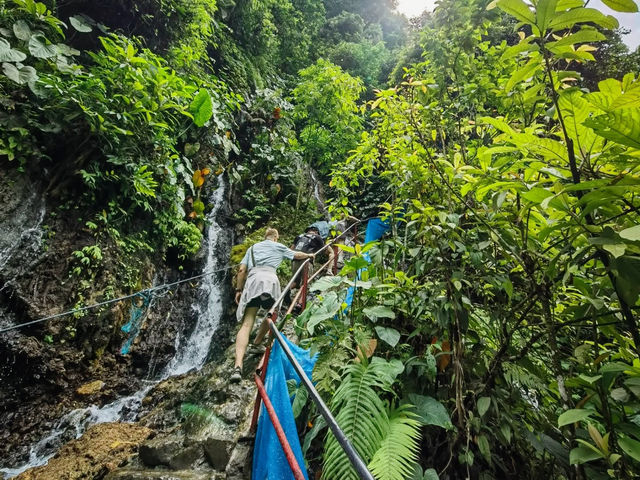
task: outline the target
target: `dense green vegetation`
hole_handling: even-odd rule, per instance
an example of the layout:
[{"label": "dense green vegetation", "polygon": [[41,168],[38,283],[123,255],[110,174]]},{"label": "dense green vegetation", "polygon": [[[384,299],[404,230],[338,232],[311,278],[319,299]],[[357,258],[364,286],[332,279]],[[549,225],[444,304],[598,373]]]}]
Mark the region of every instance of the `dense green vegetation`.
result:
[{"label": "dense green vegetation", "polygon": [[[351,438],[363,435],[372,443],[360,447],[373,468],[379,465],[380,456],[414,458],[411,415],[384,413],[368,394],[354,395],[359,405],[343,404],[342,391],[356,381],[359,392],[371,389],[389,400],[389,406],[413,403],[424,428],[419,456],[422,468],[433,467],[445,478],[635,478],[640,464],[640,378],[638,312],[640,242],[637,194],[640,139],[640,82],[637,63],[610,79],[607,72],[581,68],[594,58],[592,52],[617,24],[616,20],[578,2],[539,0],[532,8],[519,0],[500,0],[483,9],[481,2],[442,2],[422,32],[423,58],[408,66],[402,84],[379,91],[368,105],[372,124],[351,156],[333,167],[332,184],[336,194],[335,211],[343,210],[369,184],[381,191],[379,198],[393,229],[389,237],[366,247],[373,263],[357,286],[355,306],[347,317],[332,318],[342,310],[344,284],[322,283],[322,301],[299,320],[312,335],[319,329],[332,340],[317,337],[312,341],[323,353],[317,372],[321,387],[330,392],[347,425],[355,425]],[[354,364],[340,378],[331,373],[371,338],[379,339],[376,354],[389,362],[384,371],[396,377],[393,389],[383,379],[378,362]],[[323,455],[325,478],[343,477],[347,458],[335,453],[330,439]],[[384,452],[386,437],[405,432],[404,451]],[[605,2],[623,10],[637,11],[634,2]],[[403,478],[399,465],[378,478]],[[600,76],[584,80],[577,69]],[[518,22],[499,17],[496,6]],[[584,87],[587,82],[598,86],[591,92]],[[504,26],[515,25],[516,36]]]},{"label": "dense green vegetation", "polygon": [[[0,5],[0,162],[40,181],[53,208],[78,215],[78,229],[89,231],[91,240],[73,253],[69,273],[78,283],[77,302],[92,288],[104,262],[114,262],[128,290],[139,284],[142,273],[133,258],[153,254],[174,265],[185,264],[199,249],[214,176],[227,175],[240,202],[233,216],[252,240],[269,221],[290,236],[318,212],[308,193],[310,167],[326,180],[333,214],[382,215],[392,227],[382,241],[356,248],[340,276],[316,282],[317,299],[296,321],[302,343],[321,353],[314,379],[348,434],[378,479],[634,478],[640,470],[640,334],[638,327],[640,284],[639,168],[640,154],[640,52],[629,53],[616,30],[617,21],[578,0],[440,0],[436,11],[411,24],[393,12],[393,1],[273,0],[144,0],[127,9],[119,2],[13,0]],[[329,479],[356,478],[327,428],[301,394],[295,405],[310,469]],[[619,11],[638,11],[634,0],[603,1]],[[357,287],[348,313],[343,303],[347,287]]]}]

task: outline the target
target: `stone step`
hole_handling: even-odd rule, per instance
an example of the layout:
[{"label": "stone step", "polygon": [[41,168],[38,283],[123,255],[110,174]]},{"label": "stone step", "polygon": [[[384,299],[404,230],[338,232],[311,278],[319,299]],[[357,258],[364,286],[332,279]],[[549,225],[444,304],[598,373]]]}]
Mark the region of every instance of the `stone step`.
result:
[{"label": "stone step", "polygon": [[189,470],[175,471],[147,470],[120,469],[112,472],[105,477],[105,480],[226,480],[226,475],[222,473],[210,472],[202,472]]},{"label": "stone step", "polygon": [[206,460],[213,469],[224,472],[233,456],[236,442],[224,435],[199,435],[186,438],[178,432],[168,436],[154,438],[143,443],[139,449],[139,457],[143,464],[149,467],[165,466],[175,470],[187,470],[199,466]]}]

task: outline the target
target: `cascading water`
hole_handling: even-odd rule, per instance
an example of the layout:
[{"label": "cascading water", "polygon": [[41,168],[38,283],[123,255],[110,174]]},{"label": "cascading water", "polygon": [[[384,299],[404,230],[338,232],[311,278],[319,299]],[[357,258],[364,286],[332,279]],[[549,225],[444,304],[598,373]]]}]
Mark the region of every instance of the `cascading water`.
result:
[{"label": "cascading water", "polygon": [[[223,312],[222,293],[219,283],[219,275],[209,275],[204,278],[201,288],[207,303],[194,305],[193,307],[197,315],[197,322],[189,338],[176,337],[176,354],[166,367],[162,375],[166,378],[184,373],[192,369],[198,369],[202,367],[207,357],[213,336],[218,327]],[[221,176],[221,181],[211,200],[213,207],[208,216],[209,218],[207,256],[204,272],[214,271],[221,268],[227,259],[221,261],[220,252],[226,252],[230,244],[230,238],[224,234],[223,228],[217,223],[218,214],[224,203],[226,189]]]},{"label": "cascading water", "polygon": [[[135,421],[143,399],[154,386],[170,377],[182,374],[194,369],[199,370],[205,363],[214,334],[218,328],[223,311],[222,282],[223,275],[213,274],[203,277],[200,297],[202,301],[197,303],[192,307],[197,315],[197,322],[190,334],[177,336],[175,354],[162,373],[152,380],[145,381],[143,387],[132,395],[120,398],[102,407],[94,406],[73,410],[62,417],[51,432],[31,447],[28,461],[24,465],[14,468],[0,468],[0,472],[8,479],[21,473],[28,469],[46,464],[64,443],[74,438],[79,438],[87,428],[98,423]],[[213,207],[207,216],[208,226],[206,238],[206,250],[207,254],[204,273],[221,269],[226,260],[227,253],[231,243],[230,235],[219,225],[218,219],[225,202],[226,182],[223,176],[219,176],[218,188],[213,192],[211,200]]]},{"label": "cascading water", "polygon": [[314,185],[313,186],[314,196],[316,200],[318,206],[322,211],[325,217],[329,219],[328,211],[325,204],[324,200],[322,198],[320,191],[320,183],[317,177],[316,171],[310,168],[310,175]]}]

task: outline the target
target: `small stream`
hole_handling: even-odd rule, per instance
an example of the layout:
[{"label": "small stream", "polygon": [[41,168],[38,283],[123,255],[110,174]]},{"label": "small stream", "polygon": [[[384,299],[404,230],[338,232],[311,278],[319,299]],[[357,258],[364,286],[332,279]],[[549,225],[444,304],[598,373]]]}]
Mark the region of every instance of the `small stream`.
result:
[{"label": "small stream", "polygon": [[[51,432],[31,447],[28,462],[15,468],[0,468],[0,474],[4,474],[6,478],[11,478],[31,468],[46,464],[55,454],[63,444],[74,438],[78,438],[92,425],[109,422],[132,422],[136,420],[143,400],[152,388],[168,378],[185,373],[191,370],[199,370],[204,364],[210,349],[213,336],[218,328],[223,312],[223,291],[222,284],[225,274],[216,274],[203,277],[199,294],[200,301],[191,306],[197,315],[197,321],[190,334],[176,336],[176,354],[159,375],[144,381],[141,389],[131,395],[123,397],[101,407],[95,405],[73,410],[60,418]],[[203,271],[211,271],[219,269],[226,265],[231,244],[230,234],[217,222],[224,206],[227,183],[223,175],[218,177],[218,186],[210,198],[212,209],[207,216],[208,224],[204,247],[206,251],[206,260]],[[4,258],[0,254],[0,268]]]}]

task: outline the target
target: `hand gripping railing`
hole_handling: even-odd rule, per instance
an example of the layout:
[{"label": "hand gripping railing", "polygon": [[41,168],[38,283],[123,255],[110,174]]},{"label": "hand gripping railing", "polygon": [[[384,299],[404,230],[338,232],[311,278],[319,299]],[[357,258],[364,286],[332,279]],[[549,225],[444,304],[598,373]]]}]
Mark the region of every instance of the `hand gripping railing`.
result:
[{"label": "hand gripping railing", "polygon": [[[291,288],[295,280],[302,272],[303,278],[302,285],[285,315],[284,322],[300,298],[304,308],[308,289],[308,284],[324,270],[329,267],[331,260],[327,262],[309,278],[308,271],[310,261],[308,258],[298,269],[264,319],[268,324],[271,335],[278,342],[308,391],[310,396],[359,476],[363,480],[375,480],[366,465],[337,423],[335,419],[286,343],[276,324],[279,308],[286,294]],[[263,403],[275,430],[292,472],[296,480],[304,479],[304,475],[293,453],[264,387],[264,382],[271,349],[270,342],[260,363],[260,371],[253,374],[258,389],[251,426],[252,430],[256,428],[261,402]],[[325,246],[316,253],[317,254],[329,247],[334,248],[334,244],[339,237]],[[334,274],[336,269],[338,252],[334,251],[333,268]],[[360,222],[356,222],[343,233],[357,227]]]}]

